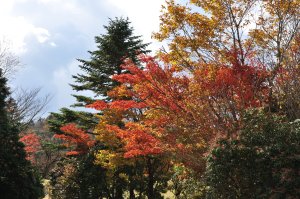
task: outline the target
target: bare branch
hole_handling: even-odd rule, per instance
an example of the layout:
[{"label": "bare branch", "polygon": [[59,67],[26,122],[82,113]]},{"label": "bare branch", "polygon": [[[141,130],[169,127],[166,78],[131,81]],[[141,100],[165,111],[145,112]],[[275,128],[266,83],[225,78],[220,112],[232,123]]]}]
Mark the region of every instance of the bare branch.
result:
[{"label": "bare branch", "polygon": [[11,98],[9,103],[7,104],[10,104],[10,110],[11,119],[16,122],[21,124],[20,128],[24,129],[24,128],[28,127],[29,124],[39,117],[41,117],[45,112],[46,107],[52,98],[53,97],[49,94],[48,94],[41,98],[39,96],[41,89],[39,88],[34,89],[30,90],[25,90],[21,88],[16,90],[13,93],[13,98]]},{"label": "bare branch", "polygon": [[17,70],[21,65],[19,59],[10,49],[10,45],[8,41],[4,39],[2,40],[0,40],[0,67],[2,70],[3,75],[7,78],[12,76]]}]

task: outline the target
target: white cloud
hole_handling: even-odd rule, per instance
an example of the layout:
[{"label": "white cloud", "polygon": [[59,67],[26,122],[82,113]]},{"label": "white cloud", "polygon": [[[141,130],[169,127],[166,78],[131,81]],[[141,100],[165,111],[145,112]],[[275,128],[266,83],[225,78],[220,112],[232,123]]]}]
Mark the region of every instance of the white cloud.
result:
[{"label": "white cloud", "polygon": [[23,16],[14,17],[10,16],[5,16],[0,18],[0,27],[5,27],[0,29],[0,36],[5,38],[11,41],[12,43],[12,50],[18,54],[20,54],[26,52],[26,47],[25,38],[32,35],[36,38],[38,42],[43,43],[49,40],[50,34],[48,30],[44,28],[34,26],[34,25],[29,23]]},{"label": "white cloud", "polygon": [[[51,35],[49,29],[55,27],[69,25],[71,24],[81,30],[83,34],[90,35],[89,29],[95,31],[102,26],[95,21],[97,18],[95,11],[91,12],[90,11],[92,4],[85,4],[78,0],[70,0],[66,1],[62,0],[0,0],[0,28],[0,36],[3,36],[12,41],[14,48],[13,50],[17,53],[23,53],[27,51],[25,38],[31,35],[35,37],[39,43],[49,42],[50,46],[54,46],[51,40]],[[161,4],[165,1],[159,0],[125,0],[110,0],[101,4],[98,2],[94,2],[94,7],[99,7],[99,12],[103,9],[108,9],[117,16],[123,15],[124,17],[128,16],[132,22],[132,26],[135,28],[135,34],[142,35],[145,42],[155,42],[151,37],[152,32],[158,30],[159,24],[159,19]],[[44,10],[33,15],[29,12],[27,16],[14,15],[12,11],[17,6],[22,5],[23,2],[31,3],[36,6],[41,5]],[[155,44],[150,48],[154,49]],[[42,24],[42,26],[36,24]]]},{"label": "white cloud", "polygon": [[157,50],[157,46],[160,44],[155,43],[156,41],[152,39],[151,38],[152,33],[158,31],[159,29],[159,25],[160,21],[159,19],[161,7],[164,3],[164,1],[162,0],[125,0],[127,1],[121,0],[110,0],[109,2],[115,7],[127,16],[129,17],[130,21],[131,21],[137,35],[142,35],[145,42],[150,42],[154,43],[150,46],[151,50]]},{"label": "white cloud", "polygon": [[[82,53],[95,48],[93,37],[106,31],[102,29],[102,25],[107,25],[108,17],[112,18],[121,16],[126,17],[128,16],[135,30],[134,35],[141,35],[144,42],[156,42],[151,37],[152,31],[158,31],[160,10],[164,0],[107,0],[99,1],[95,0],[91,1],[73,0],[0,0],[0,38],[3,36],[10,40],[13,46],[13,51],[21,55],[26,61],[26,68],[30,67],[36,71],[34,75],[41,78],[42,83],[46,82],[51,86],[46,86],[47,89],[55,92],[53,108],[56,109],[73,103],[75,99],[69,95],[74,93],[69,85],[72,81],[72,74],[80,73],[77,61],[72,61],[79,57],[86,57],[77,49],[82,47]],[[32,76],[22,72],[22,81],[30,85],[36,86],[36,83],[32,80]],[[34,39],[44,45],[29,45]],[[151,44],[150,48],[155,51],[160,44]],[[39,74],[52,69],[52,75]],[[49,60],[47,66],[43,65],[44,57]],[[32,53],[23,53],[32,49]],[[45,44],[48,45],[49,49],[45,48]],[[62,45],[68,45],[68,48]],[[39,50],[40,46],[42,50]],[[43,53],[42,57],[40,53]]]},{"label": "white cloud", "polygon": [[48,30],[43,28],[40,28],[32,27],[32,32],[35,36],[37,38],[38,42],[43,43],[47,41],[48,39],[49,41],[50,34]]},{"label": "white cloud", "polygon": [[1,0],[0,12],[0,16],[2,17],[6,15],[12,10],[14,3],[14,1],[12,0]]},{"label": "white cloud", "polygon": [[25,45],[24,40],[27,30],[26,30],[28,26],[22,17],[16,17],[18,18],[11,17],[5,16],[7,17],[1,17],[0,20],[0,26],[5,28],[0,30],[0,35],[6,39],[7,39],[12,42],[13,49],[12,50],[18,53],[26,51],[25,50]]},{"label": "white cloud", "polygon": [[34,36],[39,43],[43,43],[49,40],[50,36],[49,31],[45,28],[36,26],[26,19],[25,16],[14,16],[12,13],[14,7],[17,2],[23,2],[27,0],[1,0],[0,7],[0,37],[3,37],[8,40],[12,42],[12,48],[11,50],[18,54],[26,53],[27,49],[25,40],[27,36]]},{"label": "white cloud", "polygon": [[63,66],[57,69],[53,72],[54,82],[58,87],[61,87],[61,83],[64,82],[67,84],[71,82],[71,74],[75,74],[80,71],[78,69],[78,65],[77,61],[73,61],[66,66],[67,67]]},{"label": "white cloud", "polygon": [[55,47],[58,45],[54,42],[50,42],[50,44],[49,42],[50,46]]}]

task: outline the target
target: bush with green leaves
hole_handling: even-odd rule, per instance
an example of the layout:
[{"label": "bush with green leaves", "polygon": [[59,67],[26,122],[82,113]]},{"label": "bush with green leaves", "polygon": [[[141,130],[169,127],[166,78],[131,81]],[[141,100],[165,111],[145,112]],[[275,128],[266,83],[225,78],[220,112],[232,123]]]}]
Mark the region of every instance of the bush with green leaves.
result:
[{"label": "bush with green leaves", "polygon": [[218,147],[214,148],[208,160],[207,181],[210,190],[207,198],[297,198],[300,194],[300,120],[296,120],[292,122],[288,121],[286,117],[275,113],[267,113],[263,110],[252,110],[246,112],[242,119],[243,127],[237,139],[221,140]]}]

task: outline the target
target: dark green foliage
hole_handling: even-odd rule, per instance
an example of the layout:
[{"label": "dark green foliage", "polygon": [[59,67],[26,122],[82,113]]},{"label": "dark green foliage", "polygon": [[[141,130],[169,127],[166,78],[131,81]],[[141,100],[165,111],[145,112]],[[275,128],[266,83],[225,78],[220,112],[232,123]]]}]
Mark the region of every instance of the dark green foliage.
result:
[{"label": "dark green foliage", "polygon": [[[89,51],[91,56],[91,60],[85,60],[79,59],[82,65],[79,66],[84,73],[85,74],[78,74],[73,76],[77,84],[72,85],[73,89],[77,91],[88,90],[92,91],[97,96],[106,97],[108,92],[118,84],[115,81],[111,79],[111,76],[115,74],[120,74],[123,72],[121,66],[123,63],[124,59],[129,58],[136,63],[138,62],[137,55],[139,53],[144,53],[149,52],[145,49],[149,44],[143,44],[139,36],[133,36],[133,30],[128,19],[117,18],[114,20],[110,20],[108,26],[104,26],[107,32],[107,33],[100,36],[96,36],[95,39],[98,49],[94,51]],[[75,96],[79,102],[87,101],[84,99],[80,96]]]},{"label": "dark green foliage", "polygon": [[174,165],[172,171],[173,174],[170,181],[169,180],[169,185],[168,189],[172,191],[177,199],[197,199],[204,198],[206,191],[207,188],[203,179],[199,176],[192,170],[186,168],[180,165]]},{"label": "dark green foliage", "polygon": [[300,121],[289,122],[285,117],[274,114],[264,112],[264,111],[255,110],[246,112],[242,122],[244,126],[238,139],[220,141],[220,146],[215,148],[212,152],[211,156],[208,161],[208,169],[207,173],[208,183],[210,187],[210,198],[297,198],[300,194]]},{"label": "dark green foliage", "polygon": [[106,181],[106,174],[104,169],[94,164],[94,152],[98,149],[95,146],[88,154],[79,158],[65,158],[60,161],[56,166],[54,170],[52,170],[51,175],[52,192],[51,195],[54,198],[69,199],[67,198],[77,199],[75,198],[85,199],[104,198],[104,197],[108,198],[109,192]]},{"label": "dark green foliage", "polygon": [[26,155],[24,150],[24,146],[19,140],[19,131],[16,127],[17,125],[11,123],[8,118],[7,113],[6,100],[9,94],[8,89],[6,85],[6,79],[2,75],[1,68],[0,71],[0,197],[4,199],[33,199],[38,198],[42,196],[42,186],[38,180],[29,162],[25,159]]},{"label": "dark green foliage", "polygon": [[80,162],[79,169],[77,175],[80,180],[79,184],[80,190],[80,198],[90,199],[107,197],[109,193],[108,192],[106,180],[105,181],[106,174],[105,170],[99,166],[94,164],[95,159],[94,155],[95,151],[95,147],[88,155],[84,157],[85,159]]},{"label": "dark green foliage", "polygon": [[59,111],[61,111],[61,113],[51,113],[51,114],[48,120],[48,123],[50,127],[50,130],[58,134],[62,133],[60,129],[60,127],[61,127],[69,123],[75,123],[79,126],[78,127],[85,130],[89,130],[93,128],[97,123],[98,122],[98,118],[94,116],[94,114],[88,112],[80,111],[75,111],[67,108],[63,108]]}]

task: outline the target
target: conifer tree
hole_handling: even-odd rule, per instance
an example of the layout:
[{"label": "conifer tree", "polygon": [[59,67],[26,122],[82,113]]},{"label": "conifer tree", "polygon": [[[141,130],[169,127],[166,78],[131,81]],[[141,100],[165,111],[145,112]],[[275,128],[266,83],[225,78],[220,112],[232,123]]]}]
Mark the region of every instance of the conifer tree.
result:
[{"label": "conifer tree", "polygon": [[33,170],[30,165],[29,161],[25,159],[26,155],[24,150],[24,146],[19,140],[19,132],[17,126],[17,124],[13,124],[8,118],[7,111],[7,107],[6,100],[9,95],[9,90],[6,84],[7,79],[3,77],[1,69],[0,70],[0,192],[1,198],[6,199],[35,199],[39,198],[42,194],[42,187],[38,180],[35,176]]},{"label": "conifer tree", "polygon": [[[133,36],[133,30],[128,19],[118,18],[114,20],[110,20],[108,26],[104,26],[107,32],[107,34],[95,37],[95,41],[97,45],[98,49],[94,51],[90,51],[91,59],[89,60],[84,60],[80,59],[77,61],[81,62],[80,69],[86,73],[84,74],[78,74],[73,76],[77,84],[72,85],[73,89],[77,91],[81,91],[86,90],[93,91],[96,96],[107,97],[107,92],[109,91],[117,85],[116,81],[111,79],[111,75],[120,74],[124,72],[121,67],[125,58],[130,58],[134,63],[138,63],[137,54],[142,53],[147,53],[146,46],[147,48],[148,44],[143,44],[139,36]],[[79,96],[75,96],[79,102],[82,101],[86,101],[86,98]]]}]

